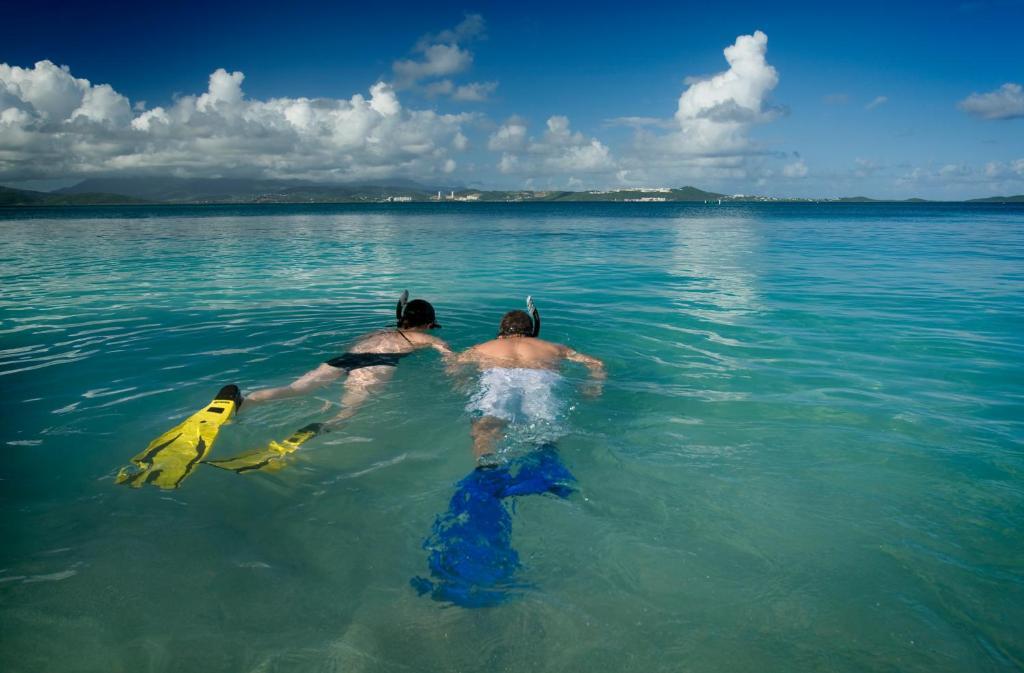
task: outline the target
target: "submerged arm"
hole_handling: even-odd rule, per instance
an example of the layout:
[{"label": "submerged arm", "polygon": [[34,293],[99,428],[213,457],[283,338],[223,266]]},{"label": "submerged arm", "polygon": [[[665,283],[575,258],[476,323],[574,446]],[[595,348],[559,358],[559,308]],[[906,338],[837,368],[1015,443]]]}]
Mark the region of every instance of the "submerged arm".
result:
[{"label": "submerged arm", "polygon": [[446,371],[450,376],[456,375],[464,366],[476,363],[478,359],[478,355],[474,348],[470,348],[460,353],[449,350],[444,356]]},{"label": "submerged arm", "polygon": [[584,394],[595,397],[601,395],[603,384],[607,377],[604,364],[601,360],[585,354],[581,353],[567,347],[564,356],[567,360],[585,365],[589,371],[590,375],[590,382],[584,389]]},{"label": "submerged arm", "polygon": [[257,390],[244,398],[249,402],[259,402],[292,397],[308,393],[342,376],[343,370],[325,363],[307,373],[290,384],[286,386]]}]

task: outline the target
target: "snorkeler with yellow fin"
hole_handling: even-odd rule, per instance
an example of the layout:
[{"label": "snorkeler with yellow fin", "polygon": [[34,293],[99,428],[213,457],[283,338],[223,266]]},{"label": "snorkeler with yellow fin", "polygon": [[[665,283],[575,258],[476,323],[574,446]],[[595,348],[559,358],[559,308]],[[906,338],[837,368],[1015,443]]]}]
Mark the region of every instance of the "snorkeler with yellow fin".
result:
[{"label": "snorkeler with yellow fin", "polygon": [[[121,469],[115,483],[139,487],[148,483],[166,489],[177,488],[200,462],[239,473],[281,469],[286,457],[312,438],[350,419],[357,409],[392,378],[400,360],[418,350],[430,347],[446,355],[452,352],[444,341],[427,332],[438,327],[433,306],[423,299],[409,300],[408,291],[404,291],[396,306],[397,325],[362,336],[346,353],[323,363],[288,385],[257,390],[244,397],[246,405],[305,394],[345,376],[340,412],[326,422],[308,424],[281,442],[274,441],[265,447],[225,459],[205,461],[220,428],[241,405],[243,399],[236,386],[226,386],[212,403],[154,441],[132,461],[138,470]],[[230,399],[221,399],[224,394],[231,394]]]},{"label": "snorkeler with yellow fin", "polygon": [[436,323],[434,309],[428,302],[418,299],[410,301],[408,291],[404,291],[396,306],[396,327],[367,335],[341,356],[329,360],[288,386],[256,391],[246,398],[255,402],[293,396],[307,391],[347,374],[341,402],[342,409],[336,416],[325,422],[306,425],[281,442],[273,441],[263,448],[246,452],[230,458],[204,461],[209,465],[241,474],[254,471],[273,471],[283,467],[285,457],[294,452],[304,443],[339,426],[352,417],[360,406],[392,377],[400,360],[415,351],[424,347],[432,347],[446,355],[452,352],[444,341],[426,332],[441,326]]},{"label": "snorkeler with yellow fin", "polygon": [[133,472],[127,467],[121,469],[116,478],[116,483],[138,488],[145,484],[152,484],[162,489],[175,489],[188,476],[210,451],[221,427],[226,424],[242,404],[242,397],[236,385],[229,385],[224,387],[210,403],[184,421],[151,442],[146,449],[130,460],[137,469]]}]

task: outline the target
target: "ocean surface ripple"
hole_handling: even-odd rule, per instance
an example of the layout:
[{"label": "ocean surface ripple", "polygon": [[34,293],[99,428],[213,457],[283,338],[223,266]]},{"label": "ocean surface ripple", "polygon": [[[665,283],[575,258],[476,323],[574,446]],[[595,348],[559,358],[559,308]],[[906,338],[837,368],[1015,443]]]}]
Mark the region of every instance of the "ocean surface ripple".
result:
[{"label": "ocean surface ripple", "polygon": [[[1020,671],[1024,657],[1024,207],[988,205],[812,204],[398,204],[390,206],[142,207],[0,210],[0,442],[5,458],[0,465],[0,671],[437,671]],[[226,382],[247,390],[286,383],[343,350],[357,335],[392,324],[397,296],[404,288],[435,303],[443,337],[460,349],[493,336],[500,316],[533,295],[544,317],[544,336],[606,360],[610,376],[600,399],[579,396],[586,371],[567,367],[571,403],[558,453],[579,482],[572,497],[520,496],[512,508],[512,541],[522,565],[516,597],[498,606],[471,610],[419,597],[408,582],[428,570],[422,542],[472,464],[466,406],[474,381],[448,375],[437,356],[425,352],[403,361],[393,382],[345,428],[308,443],[282,471],[241,476],[201,467],[176,492],[114,487],[116,470],[154,438],[199,408]],[[222,457],[269,442],[337,411],[341,387],[334,383],[311,396],[245,409],[221,434],[213,453]]]}]

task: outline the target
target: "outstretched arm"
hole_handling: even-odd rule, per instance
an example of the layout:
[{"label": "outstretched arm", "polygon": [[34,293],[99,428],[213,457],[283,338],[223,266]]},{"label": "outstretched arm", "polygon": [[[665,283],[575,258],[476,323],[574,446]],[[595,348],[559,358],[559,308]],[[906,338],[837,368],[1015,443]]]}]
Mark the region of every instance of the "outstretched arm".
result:
[{"label": "outstretched arm", "polygon": [[588,369],[590,374],[590,383],[585,387],[583,391],[585,395],[596,397],[601,394],[604,382],[607,376],[603,362],[597,358],[581,353],[567,347],[564,356],[567,360],[585,365]]},{"label": "outstretched arm", "polygon": [[447,375],[453,376],[459,373],[463,367],[471,364],[475,364],[478,360],[478,355],[474,346],[460,353],[449,350],[444,357]]},{"label": "outstretched arm", "polygon": [[345,372],[341,369],[324,363],[286,386],[258,390],[245,397],[247,402],[260,402],[297,396],[308,393],[337,379]]},{"label": "outstretched arm", "polygon": [[430,340],[429,346],[439,352],[444,357],[446,361],[456,354],[454,352],[451,348],[448,343],[441,339],[434,337]]}]

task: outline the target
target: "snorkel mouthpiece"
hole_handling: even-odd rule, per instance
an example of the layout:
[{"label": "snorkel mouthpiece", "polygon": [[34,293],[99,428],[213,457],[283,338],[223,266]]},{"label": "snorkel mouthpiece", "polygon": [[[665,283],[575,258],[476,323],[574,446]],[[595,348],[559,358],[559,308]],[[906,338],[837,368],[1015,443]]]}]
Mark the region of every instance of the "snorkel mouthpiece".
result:
[{"label": "snorkel mouthpiece", "polygon": [[409,294],[408,290],[404,290],[399,299],[396,306],[396,312],[397,326],[402,328],[403,317],[404,319],[405,310],[409,300]]},{"label": "snorkel mouthpiece", "polygon": [[531,295],[526,298],[527,309],[532,318],[533,324],[531,337],[538,337],[540,332],[541,322],[540,315],[533,302]]}]

